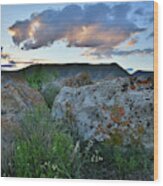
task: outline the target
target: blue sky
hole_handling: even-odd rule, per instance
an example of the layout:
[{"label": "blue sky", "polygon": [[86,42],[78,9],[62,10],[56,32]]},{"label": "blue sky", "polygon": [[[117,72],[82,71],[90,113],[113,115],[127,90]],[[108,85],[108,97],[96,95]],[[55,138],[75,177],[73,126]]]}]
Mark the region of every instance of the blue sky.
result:
[{"label": "blue sky", "polygon": [[136,70],[140,69],[145,70],[153,70],[153,1],[149,2],[131,2],[127,3],[123,2],[119,3],[115,2],[113,3],[67,4],[53,4],[9,5],[3,5],[1,9],[1,16],[2,20],[1,25],[1,41],[3,48],[2,56],[3,60],[2,63],[6,63],[6,60],[12,60],[16,62],[12,68],[15,69],[24,67],[29,61],[33,63],[104,63],[108,63],[116,62],[125,69]]}]

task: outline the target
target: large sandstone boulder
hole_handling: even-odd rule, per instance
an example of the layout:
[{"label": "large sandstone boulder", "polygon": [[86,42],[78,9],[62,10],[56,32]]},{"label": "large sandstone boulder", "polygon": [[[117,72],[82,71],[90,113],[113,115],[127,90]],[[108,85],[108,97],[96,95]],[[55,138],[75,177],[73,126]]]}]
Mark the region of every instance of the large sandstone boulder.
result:
[{"label": "large sandstone boulder", "polygon": [[2,79],[1,88],[1,134],[2,154],[2,168],[9,165],[7,165],[9,157],[12,152],[12,150],[14,142],[14,137],[15,133],[19,131],[19,127],[23,118],[23,114],[27,111],[31,110],[34,106],[36,106],[40,104],[45,104],[43,97],[41,96],[39,92],[29,87],[26,81],[21,80],[18,78],[7,75],[3,75],[1,79]]},{"label": "large sandstone boulder", "polygon": [[59,78],[54,81],[46,83],[42,86],[41,93],[43,96],[48,106],[51,108],[53,104],[53,102],[55,98],[60,91],[62,87],[66,86],[73,87],[80,87],[85,85],[92,84],[93,82],[90,77],[89,73],[85,72],[82,72],[72,77],[64,78]]},{"label": "large sandstone boulder", "polygon": [[153,90],[146,86],[141,90],[135,81],[128,78],[119,78],[117,79],[109,80],[95,83],[94,85],[89,85],[77,88],[67,87],[63,87],[60,92],[55,99],[52,110],[52,115],[53,119],[58,120],[64,120],[76,125],[79,131],[80,136],[85,140],[94,139],[100,141],[107,140],[108,143],[122,145],[129,145],[133,143],[142,145],[148,148],[153,149]]}]

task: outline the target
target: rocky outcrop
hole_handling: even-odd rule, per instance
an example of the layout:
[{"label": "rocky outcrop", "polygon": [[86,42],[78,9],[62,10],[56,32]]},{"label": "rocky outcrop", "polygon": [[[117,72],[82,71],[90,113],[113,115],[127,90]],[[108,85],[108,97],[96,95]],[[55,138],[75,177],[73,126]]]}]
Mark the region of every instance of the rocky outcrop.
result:
[{"label": "rocky outcrop", "polygon": [[54,81],[43,84],[41,91],[41,93],[43,96],[48,106],[51,108],[54,100],[57,95],[60,91],[62,87],[66,86],[73,87],[80,87],[86,85],[92,84],[93,82],[90,77],[89,73],[83,72],[84,73],[80,73],[73,77],[66,78],[62,78],[54,80]]},{"label": "rocky outcrop", "polygon": [[21,79],[7,75],[3,75],[1,79],[2,79],[1,88],[1,131],[2,157],[4,165],[7,160],[7,158],[12,151],[13,141],[15,132],[18,132],[21,121],[23,117],[23,113],[30,110],[35,106],[39,105],[40,104],[45,104],[43,97],[41,96],[39,92],[33,89],[28,86],[27,82]]},{"label": "rocky outcrop", "polygon": [[21,79],[13,78],[9,76],[2,76],[1,92],[2,96],[2,116],[10,114],[15,114],[18,116],[24,111],[25,111],[31,108],[35,105],[37,105],[45,102],[43,98],[37,90],[30,88],[26,81],[25,81]]},{"label": "rocky outcrop", "polygon": [[107,141],[112,144],[129,145],[133,143],[142,145],[149,149],[153,149],[153,90],[151,87],[150,82],[147,82],[144,87],[143,84],[140,89],[139,85],[136,79],[124,78],[117,78],[115,79],[98,82],[92,85],[83,86],[78,88],[67,87],[63,87],[60,92],[55,99],[52,110],[52,115],[53,119],[58,120],[64,120],[72,123],[77,126],[80,136],[85,140],[94,139],[98,141],[108,140]]}]

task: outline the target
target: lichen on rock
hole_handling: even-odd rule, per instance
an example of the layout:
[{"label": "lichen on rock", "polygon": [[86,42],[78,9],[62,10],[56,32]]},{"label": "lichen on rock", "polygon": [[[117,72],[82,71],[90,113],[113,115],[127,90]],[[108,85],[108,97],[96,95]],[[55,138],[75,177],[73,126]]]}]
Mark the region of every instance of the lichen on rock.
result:
[{"label": "lichen on rock", "polygon": [[[97,141],[110,140],[111,143],[115,141],[115,144],[120,142],[124,145],[128,145],[132,143],[139,143],[147,148],[153,148],[153,116],[150,111],[153,110],[153,90],[148,88],[146,84],[141,91],[136,85],[136,79],[132,80],[135,87],[134,89],[130,89],[130,78],[114,78],[116,79],[99,81],[92,85],[88,85],[76,88],[72,87],[68,87],[64,86],[56,97],[53,104],[52,111],[52,115],[53,119],[57,120],[66,119],[67,105],[71,105],[71,115],[73,115],[73,121],[78,129],[80,135],[84,140],[88,140],[92,139]],[[113,135],[115,138],[115,131],[118,131],[118,135],[122,138],[113,140]],[[126,83],[128,84],[128,88],[124,91],[122,91]]]}]

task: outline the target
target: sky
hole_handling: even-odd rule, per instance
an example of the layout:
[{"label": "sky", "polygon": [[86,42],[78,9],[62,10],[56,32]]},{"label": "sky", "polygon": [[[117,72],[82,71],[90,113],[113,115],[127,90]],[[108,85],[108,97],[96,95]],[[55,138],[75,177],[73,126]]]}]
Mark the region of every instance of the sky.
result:
[{"label": "sky", "polygon": [[2,51],[1,56],[2,70],[16,70],[37,63],[52,63],[56,64],[79,63],[86,63],[99,64],[103,63],[108,64],[115,62],[130,72],[140,70],[153,71],[153,42],[154,32],[153,23],[154,5],[153,1],[146,1],[144,2],[123,2],[93,3],[53,4],[39,4],[9,5],[2,5],[1,10],[1,41]]}]

